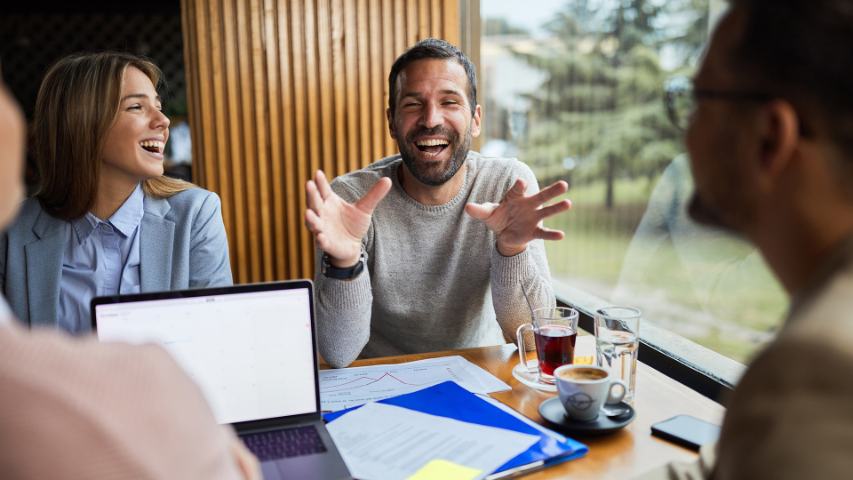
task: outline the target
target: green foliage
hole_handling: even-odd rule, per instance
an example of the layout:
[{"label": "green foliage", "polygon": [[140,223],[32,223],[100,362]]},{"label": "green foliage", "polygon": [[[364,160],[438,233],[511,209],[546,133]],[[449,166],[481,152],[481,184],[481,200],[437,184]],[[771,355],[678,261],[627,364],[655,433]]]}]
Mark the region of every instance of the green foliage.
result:
[{"label": "green foliage", "polygon": [[520,144],[521,155],[542,178],[555,178],[567,157],[574,159],[578,167],[572,175],[575,181],[603,179],[606,183],[604,203],[609,208],[613,207],[613,186],[616,178],[654,177],[683,149],[680,132],[669,123],[663,107],[662,84],[672,72],[664,69],[661,60],[662,48],[666,45],[681,58],[676,70],[689,69],[704,40],[707,20],[707,0],[568,0],[565,6],[545,26],[557,39],[534,53],[515,52],[516,56],[548,74],[540,90],[530,94],[529,131]]},{"label": "green foliage", "polygon": [[504,18],[499,17],[497,18],[492,17],[483,19],[483,36],[490,36],[504,35],[517,34],[527,34],[528,32],[523,28],[513,25]]}]

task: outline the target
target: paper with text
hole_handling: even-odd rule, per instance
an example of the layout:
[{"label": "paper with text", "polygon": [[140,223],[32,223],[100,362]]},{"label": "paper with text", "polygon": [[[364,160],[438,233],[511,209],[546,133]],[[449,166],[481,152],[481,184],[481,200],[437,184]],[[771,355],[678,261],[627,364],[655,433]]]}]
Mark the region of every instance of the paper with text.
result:
[{"label": "paper with text", "polygon": [[320,385],[321,407],[325,411],[335,411],[411,392],[446,381],[452,380],[471,392],[483,394],[510,390],[509,386],[493,375],[460,356],[448,356],[397,364],[381,365],[320,371]]},{"label": "paper with text", "polygon": [[427,414],[395,406],[376,403],[370,403],[328,424],[328,429],[353,476],[364,480],[381,479],[405,479],[414,474],[431,461],[441,459],[481,471],[484,475],[490,473],[537,442],[539,437],[508,430],[479,425]]}]

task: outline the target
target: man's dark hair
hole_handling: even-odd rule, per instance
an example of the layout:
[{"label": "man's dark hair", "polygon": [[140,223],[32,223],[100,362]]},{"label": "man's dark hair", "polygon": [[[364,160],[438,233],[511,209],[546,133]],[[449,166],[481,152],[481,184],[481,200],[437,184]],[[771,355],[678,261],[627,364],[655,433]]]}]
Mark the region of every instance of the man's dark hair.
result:
[{"label": "man's dark hair", "polygon": [[474,65],[462,51],[445,40],[433,38],[428,38],[418,42],[397,58],[392,66],[388,80],[389,90],[388,106],[393,115],[398,96],[397,81],[400,73],[410,64],[418,60],[431,59],[455,59],[465,70],[468,82],[468,98],[472,114],[474,113],[477,103],[476,73]]},{"label": "man's dark hair", "polygon": [[853,2],[845,0],[732,0],[732,6],[746,14],[743,29],[734,49],[732,58],[736,72],[755,88],[763,88],[768,94],[789,100],[803,117],[807,127],[820,125],[845,152],[853,153],[853,63],[851,55],[853,48]]}]

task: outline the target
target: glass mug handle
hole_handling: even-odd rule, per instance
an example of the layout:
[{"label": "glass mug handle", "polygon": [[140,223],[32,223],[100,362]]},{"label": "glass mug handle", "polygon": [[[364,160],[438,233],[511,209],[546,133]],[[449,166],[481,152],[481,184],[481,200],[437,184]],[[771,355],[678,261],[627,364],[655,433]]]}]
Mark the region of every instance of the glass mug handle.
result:
[{"label": "glass mug handle", "polygon": [[[617,379],[613,379],[610,384],[608,388],[608,395],[605,404],[615,404],[621,402],[628,393],[628,389],[627,385],[624,381]],[[614,387],[619,386],[618,394],[614,395]]]},{"label": "glass mug handle", "polygon": [[518,327],[517,332],[517,343],[519,355],[519,360],[522,367],[527,369],[529,373],[534,373],[538,372],[538,366],[534,369],[529,368],[528,366],[524,341],[524,337],[523,337],[525,330],[529,329],[529,330],[533,331],[533,325],[530,323],[526,323]]}]

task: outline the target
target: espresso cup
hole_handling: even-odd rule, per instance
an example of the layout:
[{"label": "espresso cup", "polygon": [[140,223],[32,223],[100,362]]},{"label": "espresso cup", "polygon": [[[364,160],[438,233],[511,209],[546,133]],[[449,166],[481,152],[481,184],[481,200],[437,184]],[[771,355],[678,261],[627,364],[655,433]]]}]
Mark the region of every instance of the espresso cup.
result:
[{"label": "espresso cup", "polygon": [[582,365],[565,365],[555,370],[554,375],[560,400],[569,417],[577,421],[592,421],[597,418],[602,407],[605,403],[610,404],[619,403],[625,396],[628,390],[627,385],[620,379],[612,378],[606,369],[598,366]]}]

